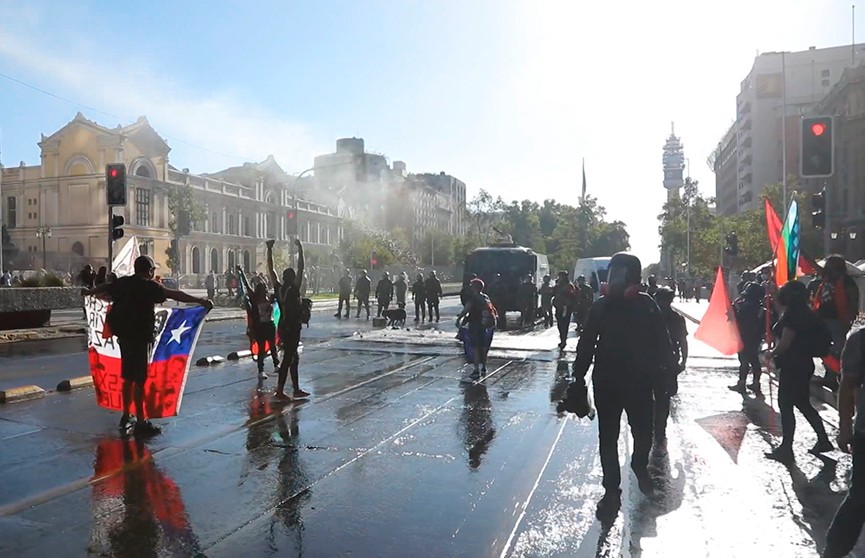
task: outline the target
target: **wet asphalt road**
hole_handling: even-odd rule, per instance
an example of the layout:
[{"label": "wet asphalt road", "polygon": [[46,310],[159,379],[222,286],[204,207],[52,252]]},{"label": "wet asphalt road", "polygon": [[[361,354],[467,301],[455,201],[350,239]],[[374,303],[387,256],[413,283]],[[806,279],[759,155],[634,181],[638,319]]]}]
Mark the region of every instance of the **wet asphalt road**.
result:
[{"label": "wet asphalt road", "polygon": [[[562,392],[572,353],[559,361],[554,330],[497,334],[487,375],[479,382],[470,382],[448,318],[442,332],[378,330],[317,343],[308,342],[302,357],[302,385],[314,394],[308,402],[274,405],[258,387],[249,360],[196,371],[190,375],[180,416],[162,422],[166,432],[144,443],[118,440],[115,415],[97,407],[89,390],[0,407],[0,555],[5,556],[564,556],[814,556],[848,481],[849,458],[835,451],[819,459],[805,452],[816,439],[800,416],[795,465],[788,467],[762,457],[780,435],[773,389],[764,378],[765,401],[725,390],[734,378],[734,363],[696,342],[671,415],[669,452],[652,455],[652,472],[660,488],[653,497],[642,496],[626,466],[631,440],[622,438],[623,510],[612,524],[602,524],[594,518],[594,506],[601,493],[595,422],[556,417],[553,402]],[[827,424],[838,424],[833,409],[820,409]],[[322,323],[320,328],[347,328],[351,325]]]}]

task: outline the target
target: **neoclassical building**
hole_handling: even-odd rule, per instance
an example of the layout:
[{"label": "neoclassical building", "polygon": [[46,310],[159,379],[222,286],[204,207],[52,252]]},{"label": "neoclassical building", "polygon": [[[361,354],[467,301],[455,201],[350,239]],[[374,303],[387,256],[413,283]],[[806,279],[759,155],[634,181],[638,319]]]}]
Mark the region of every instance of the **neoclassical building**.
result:
[{"label": "neoclassical building", "polygon": [[[95,267],[107,263],[109,235],[104,173],[106,163],[126,162],[128,174],[127,206],[115,208],[115,213],[125,216],[125,237],[114,243],[115,254],[133,234],[138,239],[141,252],[152,256],[163,274],[168,274],[166,250],[171,240],[168,192],[182,184],[188,184],[207,217],[180,241],[180,275],[203,275],[212,270],[223,272],[239,264],[252,271],[264,271],[264,240],[275,237],[285,247],[289,242],[286,225],[288,210],[296,206],[299,237],[309,245],[334,250],[342,235],[342,224],[335,208],[295,197],[295,178],[281,169],[272,156],[260,163],[249,163],[211,174],[191,174],[188,169],[180,170],[169,164],[169,147],[143,116],[130,126],[113,128],[103,127],[80,114],[56,132],[40,139],[41,164],[2,169],[2,220],[19,252],[14,262],[4,262],[4,267],[15,269],[48,269],[73,272],[88,262]],[[194,284],[197,277],[187,277],[188,282]]]}]

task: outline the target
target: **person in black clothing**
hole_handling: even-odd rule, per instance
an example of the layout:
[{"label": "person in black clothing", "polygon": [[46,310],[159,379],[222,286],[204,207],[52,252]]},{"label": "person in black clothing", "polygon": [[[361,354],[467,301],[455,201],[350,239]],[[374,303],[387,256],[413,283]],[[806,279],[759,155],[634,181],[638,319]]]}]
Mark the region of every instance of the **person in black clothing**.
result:
[{"label": "person in black clothing", "polygon": [[749,371],[753,371],[753,381],[748,387],[758,396],[762,394],[760,383],[761,367],[759,356],[760,345],[765,335],[765,315],[762,305],[765,294],[763,287],[752,281],[743,287],[742,295],[733,304],[737,323],[743,343],[743,349],[738,353],[739,363],[739,380],[735,385],[729,386],[730,390],[745,394],[746,382]]},{"label": "person in black clothing", "polygon": [[657,279],[655,275],[650,275],[647,279],[646,294],[654,298],[659,288],[657,284]]},{"label": "person in black clothing", "polygon": [[766,453],[766,457],[781,461],[788,461],[793,459],[792,445],[795,431],[794,407],[800,411],[815,431],[818,438],[817,444],[811,449],[811,453],[820,453],[833,450],[833,446],[827,435],[821,417],[810,401],[810,379],[814,371],[814,361],[808,350],[808,338],[821,327],[819,319],[808,307],[807,288],[803,283],[793,280],[788,282],[779,289],[777,299],[781,316],[773,332],[778,340],[772,354],[779,371],[778,403],[780,411],[783,437],[780,445],[771,452]]},{"label": "person in black clothing", "polygon": [[95,286],[94,284],[96,275],[91,265],[86,264],[78,275],[78,282],[80,286],[91,289]]},{"label": "person in black clothing", "polygon": [[[277,326],[283,350],[283,358],[278,370],[278,378],[274,398],[281,400],[304,399],[310,394],[300,388],[298,371],[299,361],[298,351],[302,327],[302,312],[301,289],[305,262],[302,242],[298,239],[294,239],[298,250],[298,267],[296,271],[292,268],[287,268],[283,271],[281,283],[274,270],[272,250],[275,240],[267,240],[267,260],[268,270],[277,298],[280,308],[280,320]],[[289,371],[290,370],[293,392],[292,396],[285,395],[284,389]]]},{"label": "person in black clothing", "polygon": [[[92,296],[107,295],[112,301],[112,309],[108,316],[109,325],[120,345],[123,413],[119,425],[121,433],[127,436],[133,429],[136,434],[151,435],[161,433],[161,428],[144,419],[144,386],[148,371],[148,362],[155,339],[155,305],[168,299],[202,305],[209,311],[213,308],[212,301],[196,297],[179,290],[168,289],[153,279],[156,267],[152,259],[147,256],[139,256],[134,263],[134,275],[120,278],[112,282],[106,282],[96,288],[82,289],[82,296]],[[128,413],[134,404],[135,416]]]},{"label": "person in black clothing", "polygon": [[468,280],[464,280],[463,286],[460,292],[460,304],[464,307],[468,300],[472,295],[473,291],[471,284],[471,281],[479,277],[473,273]]},{"label": "person in black clothing", "polygon": [[518,297],[520,302],[521,314],[521,321],[523,326],[529,325],[533,325],[537,308],[537,302],[538,290],[533,277],[530,273],[519,286]]},{"label": "person in black clothing", "polygon": [[541,311],[544,322],[544,326],[548,328],[553,326],[553,318],[552,303],[554,292],[554,285],[551,284],[551,278],[548,274],[543,277],[543,283],[539,290],[539,292],[541,299]]},{"label": "person in black clothing", "polygon": [[553,306],[555,310],[557,327],[559,332],[560,342],[558,346],[562,351],[565,349],[569,327],[578,303],[578,293],[577,289],[569,280],[568,271],[560,271],[558,274],[554,291]]},{"label": "person in black clothing", "polygon": [[671,305],[675,297],[675,293],[667,287],[658,287],[655,293],[654,298],[659,308],[670,339],[674,362],[676,363],[673,373],[668,376],[660,376],[654,387],[654,436],[656,443],[663,443],[666,439],[666,426],[670,410],[670,400],[678,391],[677,375],[685,370],[688,354],[687,330],[684,317],[672,309]]},{"label": "person in black clothing", "polygon": [[350,318],[350,298],[352,289],[353,281],[350,270],[346,268],[344,275],[338,280],[338,291],[339,297],[338,310],[334,317],[342,318],[343,303],[345,303],[345,318]]},{"label": "person in black clothing", "polygon": [[575,286],[576,290],[576,304],[574,310],[574,314],[576,321],[578,334],[582,329],[590,308],[594,301],[594,290],[591,286],[587,284],[584,275],[577,276],[577,282]]},{"label": "person in black clothing", "polygon": [[434,270],[429,272],[429,276],[425,282],[425,291],[428,307],[428,312],[431,323],[433,318],[433,313],[435,313],[435,320],[438,324],[440,318],[439,311],[439,305],[442,294],[442,289],[441,284]]},{"label": "person in black clothing", "polygon": [[276,299],[276,294],[269,295],[267,287],[263,282],[257,281],[254,288],[251,287],[242,267],[237,265],[239,279],[245,293],[252,293],[243,299],[243,304],[248,316],[248,335],[251,341],[257,345],[257,357],[258,379],[263,380],[269,378],[264,371],[264,360],[267,355],[266,349],[268,344],[275,369],[279,368],[278,350],[276,344],[276,329],[273,319],[273,303]]},{"label": "person in black clothing", "polygon": [[414,321],[417,322],[426,320],[426,300],[424,279],[422,274],[418,274],[415,282],[412,286],[412,295],[415,306],[415,312],[416,316]]},{"label": "person in black clothing", "polygon": [[404,271],[396,277],[396,279],[393,284],[394,296],[396,300],[398,308],[405,309],[406,303],[406,294],[408,289],[407,276]]},{"label": "person in black clothing", "polygon": [[106,266],[100,266],[96,274],[94,281],[94,286],[98,286],[106,282],[107,278],[108,271]]},{"label": "person in black clothing", "polygon": [[620,475],[618,444],[621,414],[626,411],[634,440],[631,464],[642,492],[651,493],[654,488],[647,469],[652,442],[653,424],[653,390],[660,377],[675,378],[673,354],[668,333],[658,306],[648,295],[639,292],[641,265],[638,257],[627,253],[618,253],[611,258],[608,271],[608,293],[593,304],[577,347],[577,355],[573,365],[573,375],[577,382],[583,382],[590,366],[594,361],[592,380],[598,419],[600,457],[605,495],[598,504],[597,515],[602,521],[615,516],[621,504]]},{"label": "person in black clothing", "polygon": [[377,308],[377,316],[381,318],[383,310],[387,310],[393,297],[394,291],[394,285],[388,272],[384,272],[383,276],[378,283],[376,288]]},{"label": "person in black clothing", "polygon": [[359,319],[362,306],[366,311],[367,321],[370,317],[370,310],[369,299],[371,291],[371,281],[368,276],[366,270],[362,270],[360,275],[356,281],[354,294],[357,301],[357,306],[356,319]]}]

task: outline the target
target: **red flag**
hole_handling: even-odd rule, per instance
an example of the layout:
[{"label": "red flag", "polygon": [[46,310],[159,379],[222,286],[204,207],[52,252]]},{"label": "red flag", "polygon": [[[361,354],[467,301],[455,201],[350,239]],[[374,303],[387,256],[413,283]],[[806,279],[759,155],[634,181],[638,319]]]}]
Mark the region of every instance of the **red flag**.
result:
[{"label": "red flag", "polygon": [[[767,233],[770,246],[774,254],[777,250],[780,240],[781,232],[783,225],[779,217],[768,199],[764,199],[764,203],[767,225]],[[798,262],[798,267],[802,275],[812,275],[818,273],[818,266],[805,252],[800,246]]]},{"label": "red flag", "polygon": [[709,306],[695,333],[695,338],[714,348],[725,355],[732,355],[742,350],[744,346],[740,335],[735,316],[725,283],[722,270],[719,266],[716,280],[710,300]]}]

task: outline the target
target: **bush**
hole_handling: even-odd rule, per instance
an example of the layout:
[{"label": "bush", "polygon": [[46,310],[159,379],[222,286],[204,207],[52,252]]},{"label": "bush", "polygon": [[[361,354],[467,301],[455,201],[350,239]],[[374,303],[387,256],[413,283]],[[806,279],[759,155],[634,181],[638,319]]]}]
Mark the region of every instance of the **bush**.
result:
[{"label": "bush", "polygon": [[63,279],[57,275],[51,274],[44,275],[36,275],[22,280],[19,286],[22,287],[61,287],[65,286]]}]

